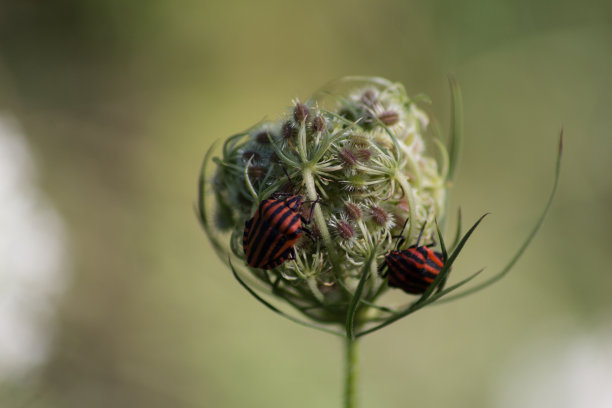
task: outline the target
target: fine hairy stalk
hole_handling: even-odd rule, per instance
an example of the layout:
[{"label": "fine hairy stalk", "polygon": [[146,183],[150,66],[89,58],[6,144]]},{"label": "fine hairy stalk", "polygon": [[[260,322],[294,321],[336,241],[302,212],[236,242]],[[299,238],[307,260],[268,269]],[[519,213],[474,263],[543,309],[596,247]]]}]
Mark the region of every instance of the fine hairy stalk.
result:
[{"label": "fine hairy stalk", "polygon": [[[451,269],[486,214],[479,217],[464,234],[461,212],[457,212],[457,227],[447,244],[443,232],[448,213],[449,191],[456,177],[463,135],[461,88],[453,77],[449,78],[452,102],[450,131],[446,143],[435,137],[429,129],[430,119],[420,106],[422,98],[409,96],[402,84],[378,77],[344,77],[327,85],[305,100],[295,100],[279,119],[263,121],[226,139],[217,151],[211,147],[206,154],[200,173],[196,214],[216,253],[229,268],[240,286],[267,309],[295,323],[343,338],[345,351],[344,408],[357,407],[357,345],[360,338],[388,326],[425,307],[466,296],[493,284],[507,274],[527,248],[540,227],[551,205],[558,183],[562,148],[560,144],[552,192],[541,215],[523,243],[503,270],[469,289],[464,288],[483,271],[478,271],[458,282],[452,282]],[[393,304],[385,294],[394,290],[405,292],[406,300],[399,306]]]}]

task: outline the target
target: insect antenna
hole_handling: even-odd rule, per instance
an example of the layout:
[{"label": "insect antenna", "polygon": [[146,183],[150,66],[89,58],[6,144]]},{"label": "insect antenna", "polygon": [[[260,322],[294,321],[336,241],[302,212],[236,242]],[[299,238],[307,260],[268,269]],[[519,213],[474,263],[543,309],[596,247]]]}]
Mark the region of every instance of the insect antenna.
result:
[{"label": "insect antenna", "polygon": [[[283,171],[285,174],[293,190],[295,189],[295,184],[291,178],[285,166],[282,166]],[[300,187],[296,194],[296,195],[300,193],[303,187],[301,184]]]},{"label": "insect antenna", "polygon": [[[303,185],[300,185],[300,188],[296,191],[298,192],[294,192],[295,188],[295,184],[286,169],[285,166],[282,166],[283,171],[288,179],[289,185],[291,192],[282,191],[280,192],[275,192],[272,196],[276,198],[276,197],[280,198],[281,197],[291,197],[296,195],[300,195]],[[281,188],[286,191],[286,185],[285,185]]]},{"label": "insect antenna", "polygon": [[398,238],[398,242],[397,242],[395,250],[398,251],[401,246],[405,241],[405,237],[402,234],[409,220],[407,217],[400,231],[400,235],[394,236],[392,236],[393,239]]},{"label": "insect antenna", "polygon": [[[307,219],[303,217],[302,218],[305,223],[308,224],[311,222],[315,205],[318,204],[325,204],[321,202],[320,201],[320,197],[317,193],[317,197],[315,201],[310,200],[311,204],[311,206],[308,218]],[[309,201],[304,201],[307,202]]]},{"label": "insect antenna", "polygon": [[417,242],[415,246],[418,247],[419,247],[420,242],[426,225],[426,223],[425,221],[421,229],[418,237]]}]

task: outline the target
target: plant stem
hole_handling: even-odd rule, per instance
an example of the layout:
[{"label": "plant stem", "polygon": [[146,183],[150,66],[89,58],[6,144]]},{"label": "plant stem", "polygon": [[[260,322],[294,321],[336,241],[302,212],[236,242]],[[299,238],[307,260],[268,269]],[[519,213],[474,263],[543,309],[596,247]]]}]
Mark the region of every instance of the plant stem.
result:
[{"label": "plant stem", "polygon": [[400,172],[396,172],[394,176],[395,179],[400,185],[408,202],[409,208],[409,224],[408,233],[405,235],[407,242],[412,243],[413,236],[416,232],[417,227],[416,226],[415,208],[416,202],[414,195],[408,182],[404,176]]},{"label": "plant stem", "polygon": [[356,339],[352,340],[349,338],[345,338],[345,374],[344,397],[344,408],[357,408],[357,386],[356,388],[357,376],[358,352]]},{"label": "plant stem", "polygon": [[[315,223],[318,228],[322,238],[330,256],[330,260],[335,269],[337,269],[339,264],[335,248],[335,243],[332,239],[327,227],[327,223],[321,210],[321,206],[314,206],[313,214]],[[302,171],[302,177],[306,188],[308,199],[314,202],[318,199],[318,196],[311,168],[305,167]]]}]

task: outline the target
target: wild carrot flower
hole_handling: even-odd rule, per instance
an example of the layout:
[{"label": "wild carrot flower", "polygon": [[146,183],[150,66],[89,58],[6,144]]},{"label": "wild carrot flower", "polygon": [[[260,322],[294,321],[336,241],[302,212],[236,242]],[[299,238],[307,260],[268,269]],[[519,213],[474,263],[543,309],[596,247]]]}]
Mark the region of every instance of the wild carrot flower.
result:
[{"label": "wild carrot flower", "polygon": [[[476,274],[448,287],[444,287],[453,263],[482,217],[462,236],[460,222],[453,244],[446,246],[437,222],[446,219],[448,191],[454,178],[461,137],[461,106],[459,89],[452,79],[453,119],[448,149],[428,131],[429,118],[416,99],[409,96],[402,85],[380,78],[349,77],[339,80],[303,101],[295,100],[278,120],[265,121],[226,139],[218,157],[211,159],[217,165],[212,180],[207,179],[206,167],[212,155],[212,149],[207,153],[200,180],[198,213],[201,223],[222,260],[227,263],[242,286],[270,309],[299,323],[346,337],[349,345],[356,338],[379,329],[447,295],[472,279]],[[437,241],[444,265],[430,270],[432,283],[416,298],[406,295],[407,305],[397,308],[385,304],[383,294],[390,288],[383,272],[390,251],[403,251],[415,245],[433,247]],[[481,289],[505,275],[527,246],[542,222],[552,198],[552,193],[544,212],[530,235],[506,268],[483,283],[454,297]],[[269,302],[271,297],[281,299],[296,310],[295,315]],[[207,196],[214,196],[214,222],[210,220]],[[395,268],[426,268],[416,261]],[[246,252],[257,255],[257,262],[249,262]],[[400,269],[394,276],[402,276]]]},{"label": "wild carrot flower", "polygon": [[[390,320],[394,321],[409,309],[413,311],[449,293],[443,286],[457,253],[447,254],[442,236],[438,234],[436,221],[445,218],[447,197],[456,164],[460,131],[456,127],[452,132],[449,152],[440,141],[427,133],[429,118],[416,101],[408,95],[402,85],[379,78],[352,77],[340,80],[305,101],[295,100],[277,121],[265,121],[226,140],[220,156],[213,159],[217,166],[213,180],[215,231],[208,220],[203,176],[200,195],[200,218],[218,253],[231,267],[237,278],[256,295],[254,287],[262,289],[262,293],[283,299],[311,321],[344,325],[351,337],[363,335]],[[378,301],[389,286],[379,271],[391,250],[410,248],[419,240],[425,246],[438,241],[447,261],[443,272],[426,293],[408,308],[393,310]],[[245,242],[245,226],[254,216],[263,200],[275,197],[281,202],[291,196],[300,196],[303,202],[297,215],[301,217],[299,236],[284,251],[278,266],[270,269],[252,268],[246,262],[245,247],[260,242]],[[448,250],[461,249],[474,227],[463,238],[458,235]],[[452,82],[455,113],[460,111],[458,87]],[[259,233],[265,244],[275,243],[269,234]],[[270,250],[261,257],[274,257],[282,254]],[[277,226],[271,221],[264,227],[273,231]]]}]

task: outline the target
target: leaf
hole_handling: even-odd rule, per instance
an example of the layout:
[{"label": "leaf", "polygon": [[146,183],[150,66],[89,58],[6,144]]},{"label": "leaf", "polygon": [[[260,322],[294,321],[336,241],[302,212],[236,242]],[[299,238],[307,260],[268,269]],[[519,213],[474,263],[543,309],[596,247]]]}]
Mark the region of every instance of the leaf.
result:
[{"label": "leaf", "polygon": [[282,311],[270,303],[265,300],[261,297],[253,290],[242,280],[232,264],[230,259],[228,257],[228,262],[232,270],[233,275],[240,284],[244,288],[257,300],[269,309],[282,316],[289,320],[304,326],[312,328],[328,333],[344,337],[344,334],[335,330],[316,325],[309,322],[298,319]]},{"label": "leaf", "polygon": [[379,324],[356,334],[355,337],[358,338],[378,330],[393,323],[398,320],[409,315],[426,306],[436,301],[441,297],[471,281],[472,279],[482,272],[482,269],[454,285],[436,294],[422,303],[420,300],[413,303],[402,311],[398,312],[383,322]]},{"label": "leaf", "polygon": [[206,168],[211,158],[213,150],[216,144],[216,141],[208,150],[206,153],[202,164],[198,186],[198,200],[196,212],[197,215],[202,227],[209,238],[217,255],[225,263],[226,259],[229,254],[226,248],[221,244],[212,230],[209,221],[208,214],[206,208]]},{"label": "leaf", "polygon": [[466,283],[475,277],[480,271],[450,288],[442,291],[429,298],[434,289],[439,285],[442,280],[446,278],[454,261],[473,232],[481,222],[488,214],[483,214],[474,224],[463,237],[451,255],[445,262],[443,267],[434,281],[420,298],[405,309],[381,323],[369,329],[357,333],[355,337],[360,337],[364,335],[380,329],[416,311],[438,299],[442,296],[459,287]]},{"label": "leaf", "polygon": [[434,142],[439,151],[441,164],[441,168],[440,173],[443,179],[446,180],[448,179],[449,167],[449,157],[445,147],[443,143],[439,139],[435,137]]},{"label": "leaf", "polygon": [[439,292],[434,295],[429,299],[428,298],[427,304],[433,303],[437,301],[438,299],[455,290],[467,283],[484,271],[484,268],[483,268],[457,283],[451,286],[446,289]]},{"label": "leaf", "polygon": [[561,161],[563,149],[563,129],[560,135],[558,152],[557,156],[553,186],[547,202],[542,212],[535,225],[515,254],[504,268],[498,273],[484,282],[463,292],[447,298],[443,299],[444,302],[453,300],[472,294],[489,286],[501,279],[510,271],[527,248],[535,236],[542,224],[550,208],[557,189],[560,172]]},{"label": "leaf", "polygon": [[458,243],[461,236],[462,222],[462,216],[461,209],[459,206],[458,210],[457,219],[457,226],[454,239],[453,238],[453,243],[451,247],[450,247],[452,252],[453,251]]},{"label": "leaf", "polygon": [[[436,227],[436,229],[440,243],[440,245],[444,262],[448,259],[448,255],[445,243],[439,226],[436,219],[435,223]],[[441,283],[437,286],[436,293],[439,293],[444,287],[446,283],[448,277],[448,273],[440,282]]]},{"label": "leaf", "polygon": [[268,139],[269,141],[271,146],[279,159],[288,166],[296,168],[300,168],[298,161],[290,158],[286,155],[283,152],[277,145],[275,140],[274,140],[270,134],[268,134]]},{"label": "leaf", "polygon": [[458,164],[463,137],[463,107],[461,90],[456,80],[453,76],[449,76],[449,81],[451,93],[451,105],[452,103],[449,145],[449,168],[447,180],[452,182],[454,180],[455,174]]},{"label": "leaf", "polygon": [[376,254],[376,248],[373,248],[371,252],[370,256],[367,262],[365,263],[361,273],[361,277],[357,287],[350,302],[346,317],[346,337],[352,340],[355,338],[354,327],[354,320],[356,312],[363,290],[365,284],[371,272],[371,267]]},{"label": "leaf", "polygon": [[485,213],[480,217],[466,233],[463,237],[459,242],[447,261],[445,258],[445,263],[443,268],[451,268],[452,264],[459,254],[465,244],[471,235],[477,227],[482,221],[489,213]]},{"label": "leaf", "polygon": [[440,245],[442,253],[444,260],[448,259],[448,256],[446,247],[441,231],[437,222],[438,221],[435,221],[436,229],[440,243]]},{"label": "leaf", "polygon": [[224,160],[228,160],[229,156],[230,156],[230,152],[238,141],[243,137],[248,135],[248,130],[231,136],[224,142],[223,147],[223,156]]},{"label": "leaf", "polygon": [[[462,249],[465,244],[473,232],[488,213],[486,213],[479,218],[463,237],[449,258],[445,258],[443,267],[432,283],[423,294],[417,303],[423,302],[428,299],[428,298],[436,287],[447,278],[450,272],[452,265]],[[442,244],[442,241],[441,233],[439,236]]]}]

